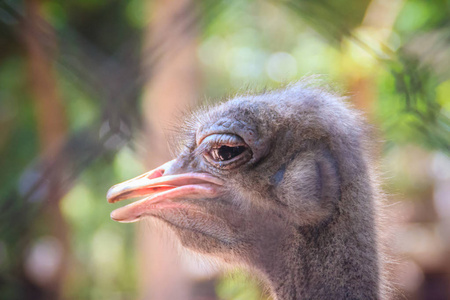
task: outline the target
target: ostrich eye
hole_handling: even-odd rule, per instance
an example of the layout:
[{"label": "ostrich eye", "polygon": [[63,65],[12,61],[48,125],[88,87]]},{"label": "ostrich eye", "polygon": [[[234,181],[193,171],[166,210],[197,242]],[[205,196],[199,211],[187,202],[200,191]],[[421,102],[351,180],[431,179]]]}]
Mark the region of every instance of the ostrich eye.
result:
[{"label": "ostrich eye", "polygon": [[243,153],[246,149],[246,147],[244,146],[234,146],[236,147],[223,145],[218,148],[214,148],[209,152],[212,158],[217,161],[227,161],[232,159]]},{"label": "ostrich eye", "polygon": [[231,169],[239,166],[245,163],[251,159],[252,153],[249,146],[239,136],[232,134],[214,134],[206,137],[201,143],[199,148],[206,160],[215,167],[221,169]]}]

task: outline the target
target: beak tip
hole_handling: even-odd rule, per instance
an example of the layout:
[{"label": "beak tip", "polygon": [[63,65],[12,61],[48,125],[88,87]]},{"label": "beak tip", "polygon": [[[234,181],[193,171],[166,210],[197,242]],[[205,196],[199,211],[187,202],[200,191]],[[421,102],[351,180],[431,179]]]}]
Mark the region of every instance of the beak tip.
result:
[{"label": "beak tip", "polygon": [[112,220],[120,222],[121,221],[120,217],[119,219],[116,212],[115,214],[115,210],[110,213],[110,217]]},{"label": "beak tip", "polygon": [[113,203],[117,202],[116,197],[118,193],[117,192],[116,185],[113,185],[108,191],[106,195],[106,198],[109,203]]},{"label": "beak tip", "polygon": [[121,210],[119,209],[111,212],[110,217],[113,220],[122,223],[133,223],[139,221],[140,217],[140,216],[129,218],[131,217],[126,218],[128,217],[121,216],[119,212],[117,212]]}]

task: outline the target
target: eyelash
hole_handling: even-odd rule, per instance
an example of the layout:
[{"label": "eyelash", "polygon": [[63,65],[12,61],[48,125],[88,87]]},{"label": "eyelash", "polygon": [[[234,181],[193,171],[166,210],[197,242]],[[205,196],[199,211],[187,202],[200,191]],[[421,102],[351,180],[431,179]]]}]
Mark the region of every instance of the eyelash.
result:
[{"label": "eyelash", "polygon": [[195,150],[195,155],[204,155],[209,152],[214,148],[225,145],[232,147],[242,146],[246,146],[246,145],[241,138],[235,135],[229,134],[215,134],[208,136],[200,143]]},{"label": "eyelash", "polygon": [[203,139],[194,151],[195,156],[201,156],[211,165],[217,169],[226,170],[230,170],[243,164],[250,160],[253,155],[251,149],[240,136],[225,133],[223,134],[211,134]]}]

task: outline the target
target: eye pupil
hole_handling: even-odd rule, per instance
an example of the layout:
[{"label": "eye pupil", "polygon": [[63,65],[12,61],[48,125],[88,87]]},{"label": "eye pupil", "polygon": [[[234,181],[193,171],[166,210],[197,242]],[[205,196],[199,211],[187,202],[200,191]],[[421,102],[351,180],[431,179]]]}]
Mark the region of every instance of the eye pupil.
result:
[{"label": "eye pupil", "polygon": [[231,159],[239,155],[245,151],[246,147],[242,146],[230,147],[224,145],[220,147],[212,150],[211,154],[214,160],[219,161],[226,161]]}]

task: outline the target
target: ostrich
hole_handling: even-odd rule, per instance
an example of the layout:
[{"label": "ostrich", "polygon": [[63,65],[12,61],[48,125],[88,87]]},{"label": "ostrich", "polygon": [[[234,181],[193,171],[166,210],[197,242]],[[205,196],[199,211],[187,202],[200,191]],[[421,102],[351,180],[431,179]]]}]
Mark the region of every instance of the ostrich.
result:
[{"label": "ostrich", "polygon": [[358,113],[347,106],[341,98],[320,88],[312,87],[304,83],[298,83],[281,90],[266,92],[262,94],[240,96],[214,107],[198,111],[189,118],[179,139],[183,144],[177,158],[147,173],[114,186],[108,191],[107,198],[110,203],[136,197],[146,197],[110,213],[112,219],[121,222],[134,222],[146,217],[157,218],[172,229],[183,246],[196,252],[217,258],[227,263],[245,266],[267,283],[274,298],[279,300],[296,299],[384,299],[383,268],[377,228],[377,189],[366,148],[366,131]]}]

